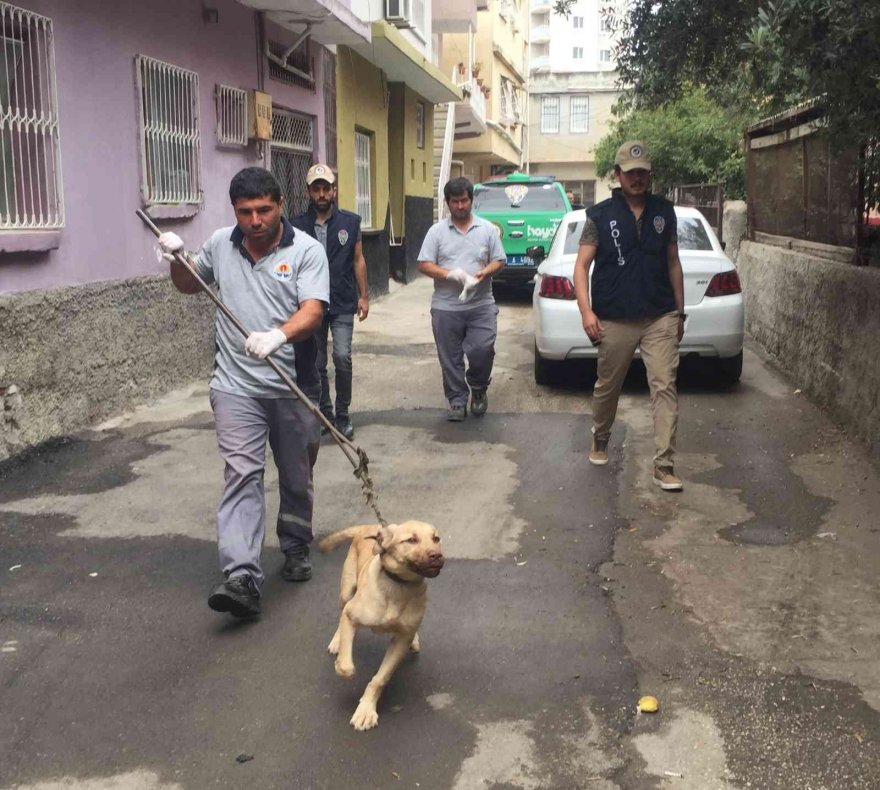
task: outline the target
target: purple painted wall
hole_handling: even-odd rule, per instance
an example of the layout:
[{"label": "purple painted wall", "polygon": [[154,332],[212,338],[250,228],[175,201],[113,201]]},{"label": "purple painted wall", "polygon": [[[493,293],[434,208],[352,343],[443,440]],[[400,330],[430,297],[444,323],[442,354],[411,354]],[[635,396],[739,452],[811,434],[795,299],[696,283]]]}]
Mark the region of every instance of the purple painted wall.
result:
[{"label": "purple painted wall", "polygon": [[[324,149],[324,118],[320,47],[313,45],[318,91],[306,90],[271,80],[258,50],[255,13],[231,0],[212,0],[208,5],[220,12],[217,24],[203,21],[201,0],[18,0],[19,7],[51,17],[54,27],[66,223],[58,250],[40,253],[0,253],[0,292],[19,292],[133,277],[167,271],[156,259],[154,238],[133,212],[141,207],[139,134],[133,62],[140,53],[199,73],[201,129],[201,172],[204,201],[201,211],[190,219],[156,222],[163,228],[177,231],[193,249],[216,228],[234,222],[228,199],[228,182],[241,167],[263,164],[253,143],[245,149],[216,146],[214,88],[216,82],[247,89],[258,88],[261,71],[265,74],[263,89],[272,95],[273,103],[315,117],[316,156],[321,159]],[[292,44],[295,35],[272,27],[271,37]]]}]

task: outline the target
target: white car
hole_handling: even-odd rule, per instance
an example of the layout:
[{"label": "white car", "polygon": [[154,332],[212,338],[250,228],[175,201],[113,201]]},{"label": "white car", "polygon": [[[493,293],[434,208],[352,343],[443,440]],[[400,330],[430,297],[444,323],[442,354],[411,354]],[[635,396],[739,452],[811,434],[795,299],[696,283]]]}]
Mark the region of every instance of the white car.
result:
[{"label": "white car", "polygon": [[[734,265],[726,256],[720,243],[703,215],[696,209],[676,206],[679,248],[684,280],[686,323],[680,350],[681,356],[698,356],[710,359],[719,383],[732,384],[740,379],[743,359],[744,311],[740,281]],[[533,298],[533,313],[535,337],[534,372],[536,384],[549,384],[563,361],[579,359],[596,360],[598,349],[586,335],[576,301],[573,282],[575,261],[586,215],[586,210],[568,212],[558,227],[547,254],[538,267]],[[541,258],[541,248],[530,248],[531,257]]]}]

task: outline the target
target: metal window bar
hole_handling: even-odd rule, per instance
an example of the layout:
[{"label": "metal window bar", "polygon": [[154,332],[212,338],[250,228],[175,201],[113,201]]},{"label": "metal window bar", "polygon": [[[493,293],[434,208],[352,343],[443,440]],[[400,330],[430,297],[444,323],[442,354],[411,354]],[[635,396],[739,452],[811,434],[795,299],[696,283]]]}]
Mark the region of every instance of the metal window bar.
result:
[{"label": "metal window bar", "polygon": [[570,132],[589,132],[589,97],[572,97],[570,107]]},{"label": "metal window bar", "polygon": [[324,92],[325,126],[326,146],[326,163],[335,170],[338,164],[337,139],[336,86],[336,56],[326,48],[322,48]]},{"label": "metal window bar", "polygon": [[297,214],[307,209],[308,199],[305,194],[305,183],[307,172],[313,161],[314,143],[314,123],[311,117],[273,106],[272,123],[271,169],[281,185],[284,198],[290,214]]},{"label": "metal window bar", "polygon": [[355,175],[356,213],[361,216],[363,226],[369,228],[373,226],[372,214],[370,137],[366,134],[355,131]]},{"label": "metal window bar", "polygon": [[309,38],[305,38],[293,51],[288,52],[289,46],[269,39],[266,44],[266,54],[270,79],[293,85],[315,92],[316,88],[314,76],[314,61],[309,52]]},{"label": "metal window bar", "polygon": [[64,214],[53,31],[52,19],[0,2],[0,40],[3,50],[0,66],[0,171],[2,175],[2,190],[0,194],[0,230],[42,230],[64,227]]},{"label": "metal window bar", "polygon": [[542,99],[541,112],[541,131],[545,133],[558,133],[559,129],[559,114],[560,110],[558,97],[545,97]]},{"label": "metal window bar", "polygon": [[215,98],[217,122],[216,127],[216,135],[218,144],[232,146],[246,146],[248,142],[247,109],[247,94],[245,90],[218,84],[215,87]]},{"label": "metal window bar", "polygon": [[137,84],[141,117],[142,169],[142,193],[146,204],[199,204],[201,200],[199,108],[198,74],[142,55],[135,57]]}]

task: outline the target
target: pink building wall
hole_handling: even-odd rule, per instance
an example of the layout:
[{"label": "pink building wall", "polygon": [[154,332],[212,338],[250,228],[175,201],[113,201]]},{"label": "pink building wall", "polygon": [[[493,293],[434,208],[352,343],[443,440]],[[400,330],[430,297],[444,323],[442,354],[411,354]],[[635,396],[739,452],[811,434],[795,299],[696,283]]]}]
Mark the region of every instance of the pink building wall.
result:
[{"label": "pink building wall", "polygon": [[[202,209],[192,218],[157,222],[160,227],[178,232],[190,248],[196,248],[215,228],[234,223],[228,199],[228,183],[241,167],[266,164],[253,143],[244,148],[221,148],[216,144],[214,90],[216,82],[246,89],[258,88],[263,73],[263,90],[271,94],[275,104],[315,117],[315,155],[320,160],[325,149],[320,47],[313,45],[317,90],[313,92],[269,79],[263,56],[258,56],[256,14],[233,0],[212,0],[206,5],[218,11],[217,23],[204,21],[202,0],[18,0],[17,6],[50,17],[54,26],[56,70],[66,222],[58,249],[39,253],[0,253],[0,292],[22,292],[135,277],[167,271],[155,258],[155,240],[134,213],[141,206],[139,133],[133,57],[143,54],[199,73],[200,100]],[[273,27],[271,37],[292,44],[294,34]]]}]

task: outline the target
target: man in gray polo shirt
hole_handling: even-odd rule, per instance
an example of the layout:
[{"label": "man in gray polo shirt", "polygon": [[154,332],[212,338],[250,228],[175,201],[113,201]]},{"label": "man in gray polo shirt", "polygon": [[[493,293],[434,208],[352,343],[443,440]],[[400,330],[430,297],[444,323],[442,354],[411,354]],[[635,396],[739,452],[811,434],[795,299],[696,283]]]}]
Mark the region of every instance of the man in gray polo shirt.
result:
[{"label": "man in gray polo shirt", "polygon": [[440,363],[445,396],[448,402],[447,420],[461,422],[467,415],[468,391],[470,387],[470,408],[473,416],[482,416],[488,408],[488,391],[495,352],[494,347],[497,331],[497,310],[492,291],[491,277],[503,269],[506,259],[496,227],[472,214],[473,185],[466,177],[450,180],[444,187],[444,198],[451,215],[434,224],[425,236],[418,258],[420,271],[435,280],[431,307],[432,325]]},{"label": "man in gray polo shirt", "polygon": [[[264,578],[260,560],[266,520],[264,487],[265,447],[268,439],[279,474],[280,506],[276,527],[281,549],[286,556],[281,575],[290,582],[310,579],[309,544],[312,540],[313,472],[320,440],[319,424],[309,410],[263,360],[270,355],[311,399],[320,395],[313,334],[320,325],[329,296],[328,262],[322,246],[305,234],[296,232],[283,217],[281,190],[273,175],[263,168],[251,167],[241,171],[231,180],[230,197],[238,225],[218,230],[205,242],[193,260],[200,278],[218,286],[220,297],[251,333],[245,340],[220,310],[216,316],[216,354],[210,393],[220,453],[225,462],[225,488],[218,511],[218,541],[221,567],[227,579],[212,589],[207,602],[212,609],[244,618],[261,612],[260,591]],[[193,275],[170,254],[184,249],[182,240],[174,233],[164,233],[158,241],[171,262],[171,279],[178,291],[191,294],[202,292]]]}]

